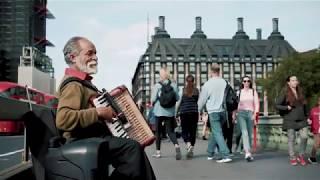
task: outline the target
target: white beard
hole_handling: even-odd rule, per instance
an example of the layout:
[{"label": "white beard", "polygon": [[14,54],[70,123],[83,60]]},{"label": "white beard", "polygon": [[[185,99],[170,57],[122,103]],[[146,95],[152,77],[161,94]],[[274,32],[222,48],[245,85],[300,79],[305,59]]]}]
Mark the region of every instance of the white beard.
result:
[{"label": "white beard", "polygon": [[84,72],[91,75],[92,74],[96,74],[97,72],[97,64],[98,66],[97,62],[93,61],[90,61],[92,62],[88,62],[87,64],[80,64],[79,67],[80,71]]}]

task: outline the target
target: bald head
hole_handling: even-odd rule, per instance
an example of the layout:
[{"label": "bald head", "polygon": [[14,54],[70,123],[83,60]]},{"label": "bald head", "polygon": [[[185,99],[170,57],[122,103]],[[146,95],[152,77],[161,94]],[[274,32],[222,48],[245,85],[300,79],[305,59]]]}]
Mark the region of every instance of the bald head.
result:
[{"label": "bald head", "polygon": [[81,50],[81,41],[86,41],[91,43],[88,39],[83,37],[77,36],[70,38],[65,45],[63,49],[63,52],[66,63],[70,65],[71,63],[72,65],[72,59],[71,61],[70,55],[78,55]]}]

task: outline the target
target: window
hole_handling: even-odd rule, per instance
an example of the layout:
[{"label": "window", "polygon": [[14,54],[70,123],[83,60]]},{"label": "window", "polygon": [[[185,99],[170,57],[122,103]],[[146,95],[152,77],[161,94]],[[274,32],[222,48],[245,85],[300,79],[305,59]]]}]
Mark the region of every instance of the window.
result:
[{"label": "window", "polygon": [[195,55],[190,55],[189,58],[190,61],[195,61]]},{"label": "window", "polygon": [[230,77],[229,73],[223,73],[223,78],[228,81],[230,81]]},{"label": "window", "polygon": [[145,63],[144,69],[145,67],[145,72],[149,72],[150,70],[150,64],[149,63]]},{"label": "window", "polygon": [[256,56],[256,61],[261,61],[261,56],[259,55]]},{"label": "window", "polygon": [[173,67],[172,63],[169,63],[169,61],[166,65],[167,69],[169,70],[172,75],[173,72]]},{"label": "window", "polygon": [[267,61],[272,61],[272,56],[267,56]]},{"label": "window", "polygon": [[207,72],[207,64],[205,63],[201,63],[201,72]]},{"label": "window", "polygon": [[149,56],[145,56],[144,59],[146,61],[150,60],[149,59]]},{"label": "window", "polygon": [[184,63],[179,62],[178,65],[178,71],[180,72],[184,72],[185,71],[184,64]]},{"label": "window", "polygon": [[145,74],[146,84],[149,84],[150,82],[150,74],[148,73]]},{"label": "window", "polygon": [[245,71],[246,73],[249,72],[251,73],[252,72],[251,63],[245,63]]},{"label": "window", "polygon": [[260,63],[256,63],[256,77],[258,78],[262,78],[263,73],[262,64]]},{"label": "window", "polygon": [[240,56],[239,55],[235,55],[234,57],[234,61],[239,61],[240,60]]},{"label": "window", "polygon": [[207,60],[207,56],[203,55],[201,55],[200,60],[202,61],[206,61]]},{"label": "window", "polygon": [[234,63],[234,71],[235,73],[238,72],[240,73],[241,72],[240,63]]},{"label": "window", "polygon": [[160,81],[160,77],[159,73],[156,73],[155,76],[155,82],[159,82]]},{"label": "window", "polygon": [[160,62],[156,62],[155,65],[155,72],[159,72],[161,68],[161,66]]},{"label": "window", "polygon": [[171,55],[167,55],[167,59],[168,61],[172,61],[173,60],[173,56]]},{"label": "window", "polygon": [[218,59],[217,55],[212,55],[212,61],[216,62]]},{"label": "window", "polygon": [[238,86],[238,88],[241,84],[240,80],[241,82],[241,77],[240,73],[236,73],[238,74],[234,74],[234,87]]},{"label": "window", "polygon": [[273,64],[271,63],[267,63],[267,71],[268,73],[273,71]]},{"label": "window", "polygon": [[196,69],[195,71],[195,63],[191,63],[193,62],[189,63],[189,70],[190,74],[195,73]]},{"label": "window", "polygon": [[223,55],[223,61],[227,61],[229,58],[229,56],[227,55]]},{"label": "window", "polygon": [[155,58],[155,60],[160,61],[161,57],[161,55],[156,55]]},{"label": "window", "polygon": [[179,62],[180,61],[184,60],[184,56],[183,55],[179,55],[178,58]]},{"label": "window", "polygon": [[179,75],[178,73],[178,85],[184,85],[184,73],[180,73]]},{"label": "window", "polygon": [[223,63],[223,73],[228,73],[229,71],[229,64],[227,63]]},{"label": "window", "polygon": [[150,96],[150,91],[148,90],[145,91],[146,96]]}]

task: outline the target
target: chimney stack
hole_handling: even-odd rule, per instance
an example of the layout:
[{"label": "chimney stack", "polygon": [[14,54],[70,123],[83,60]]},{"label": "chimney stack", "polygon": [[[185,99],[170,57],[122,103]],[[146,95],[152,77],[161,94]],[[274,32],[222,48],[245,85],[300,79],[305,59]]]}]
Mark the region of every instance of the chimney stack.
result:
[{"label": "chimney stack", "polygon": [[165,30],[165,17],[163,16],[159,16],[159,29],[161,30]]},{"label": "chimney stack", "polygon": [[165,16],[159,16],[159,27],[155,27],[155,33],[154,37],[155,39],[162,38],[170,38],[170,36],[165,29]]},{"label": "chimney stack", "polygon": [[273,25],[273,32],[279,32],[278,25],[278,18],[274,18],[272,19]]},{"label": "chimney stack", "polygon": [[202,31],[202,23],[201,25],[202,21],[201,23],[201,17],[199,16],[197,17],[196,18],[196,31]]},{"label": "chimney stack", "polygon": [[257,28],[256,30],[257,34],[257,40],[261,40],[262,38],[262,29],[261,28]]},{"label": "chimney stack", "polygon": [[238,32],[243,32],[243,19],[244,18],[240,17],[238,19],[237,17],[238,25]]},{"label": "chimney stack", "polygon": [[196,38],[205,39],[206,37],[206,36],[202,30],[202,18],[199,16],[198,15],[195,19],[196,21],[195,26],[196,24],[196,28],[195,30],[191,36],[191,38]]},{"label": "chimney stack", "polygon": [[243,27],[243,17],[238,17],[237,20],[238,29],[236,33],[233,37],[233,39],[249,39],[249,36],[247,35],[246,34]]}]

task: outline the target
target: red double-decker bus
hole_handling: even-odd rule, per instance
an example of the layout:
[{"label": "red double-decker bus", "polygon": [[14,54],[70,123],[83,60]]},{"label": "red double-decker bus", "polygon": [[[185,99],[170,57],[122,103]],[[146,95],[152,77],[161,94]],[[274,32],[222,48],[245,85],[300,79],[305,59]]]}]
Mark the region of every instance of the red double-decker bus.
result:
[{"label": "red double-decker bus", "polygon": [[[3,97],[11,98],[23,101],[28,101],[27,90],[26,92],[26,87],[20,85],[16,83],[3,81],[0,81],[0,96],[5,96]],[[52,95],[47,94],[32,88],[28,88],[31,103],[39,104],[44,105],[55,108],[57,106],[57,102],[56,98]],[[0,119],[0,134],[22,134],[23,132],[24,126],[22,121],[15,121],[8,119]]]},{"label": "red double-decker bus", "polygon": [[58,100],[54,95],[48,94],[44,94],[45,102],[44,100],[44,105],[49,106],[47,107],[57,108],[58,104]]}]

